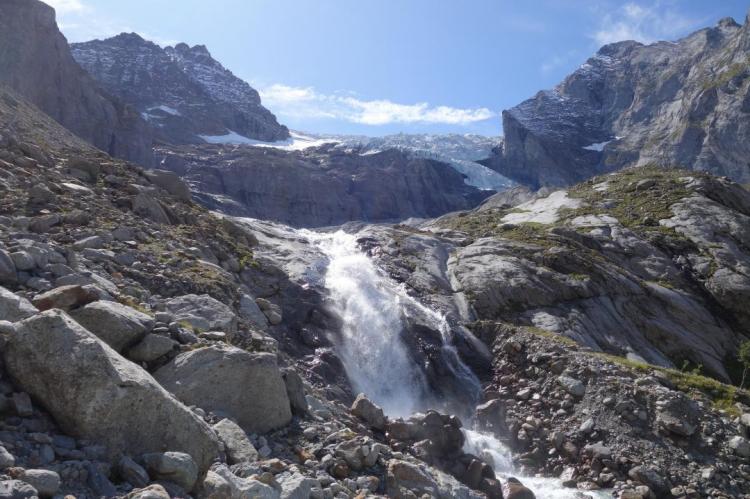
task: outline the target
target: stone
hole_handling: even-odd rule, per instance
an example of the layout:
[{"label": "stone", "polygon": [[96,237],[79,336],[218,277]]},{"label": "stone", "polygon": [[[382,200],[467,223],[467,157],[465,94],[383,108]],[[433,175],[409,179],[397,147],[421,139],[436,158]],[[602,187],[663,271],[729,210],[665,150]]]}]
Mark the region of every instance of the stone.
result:
[{"label": "stone", "polygon": [[145,176],[154,184],[160,187],[179,199],[183,201],[191,201],[191,195],[190,190],[186,183],[181,180],[179,176],[172,172],[167,170],[152,169],[144,172]]},{"label": "stone", "polygon": [[197,295],[191,294],[170,299],[165,302],[165,310],[173,315],[175,321],[185,321],[195,328],[202,331],[218,330],[230,333],[236,332],[237,326],[237,318],[231,308],[208,295]]},{"label": "stone", "polygon": [[141,192],[132,198],[132,204],[133,212],[156,223],[167,225],[171,224],[171,220],[164,205],[150,193],[146,192]]},{"label": "stone", "polygon": [[128,456],[124,456],[120,458],[117,466],[117,470],[120,477],[136,488],[142,488],[147,486],[150,481],[150,478],[147,472],[143,467]]},{"label": "stone", "polygon": [[153,318],[130,307],[111,301],[97,301],[70,312],[71,316],[86,329],[104,341],[116,351],[121,352],[142,340],[149,331],[153,328],[154,322]]},{"label": "stone", "polygon": [[246,294],[243,294],[240,299],[238,309],[240,316],[245,319],[251,322],[262,329],[268,327],[268,320],[252,297]]},{"label": "stone", "polygon": [[79,307],[98,300],[99,296],[92,287],[76,284],[57,287],[34,297],[31,302],[40,310],[43,311],[55,308],[68,311],[74,308]]},{"label": "stone", "polygon": [[41,497],[52,497],[59,490],[61,483],[60,477],[57,472],[41,469],[28,469],[23,472],[21,479],[36,489]]},{"label": "stone", "polygon": [[105,242],[103,237],[98,235],[93,235],[77,241],[72,244],[73,248],[79,251],[86,249],[97,249],[102,248]]},{"label": "stone", "polygon": [[32,485],[20,480],[2,480],[0,483],[0,499],[35,499],[39,497],[39,493]]},{"label": "stone", "polygon": [[309,499],[311,490],[316,487],[320,487],[320,481],[305,476],[299,473],[284,472],[275,476],[276,480],[281,487],[281,499]]},{"label": "stone", "polygon": [[227,454],[227,463],[234,464],[245,462],[252,462],[257,461],[259,456],[257,451],[242,428],[233,421],[226,418],[212,426],[215,432],[216,432],[220,440],[224,443]]},{"label": "stone", "polygon": [[387,422],[386,418],[382,409],[371,401],[362,393],[357,395],[357,396],[350,409],[351,413],[368,423],[371,427],[380,430],[384,430]]},{"label": "stone", "polygon": [[230,345],[216,344],[210,346],[183,353],[155,372],[154,376],[162,385],[186,404],[200,407],[204,410],[226,414],[239,424],[246,432],[263,433],[287,425],[291,420],[291,408],[285,385],[273,354],[265,353],[250,353]]},{"label": "stone", "polygon": [[431,497],[438,497],[438,486],[434,479],[416,465],[401,460],[391,459],[388,463],[386,474],[386,493],[392,497],[408,497],[407,491],[413,492],[420,495],[425,494]]},{"label": "stone", "polygon": [[280,495],[278,491],[271,486],[261,482],[261,481],[248,478],[243,479],[233,474],[226,465],[217,465],[212,468],[213,472],[222,478],[229,484],[231,491],[231,497],[241,499],[280,499]]},{"label": "stone", "polygon": [[281,323],[283,319],[282,313],[282,309],[278,305],[274,304],[268,300],[263,298],[256,298],[256,303],[259,307],[268,320],[271,325],[277,325]]},{"label": "stone", "polygon": [[171,497],[163,485],[159,484],[152,484],[150,486],[132,491],[131,493],[127,495],[127,499],[171,499]]},{"label": "stone", "polygon": [[572,378],[568,376],[559,376],[557,379],[558,384],[567,392],[571,395],[581,398],[585,393],[586,389],[584,384],[580,381],[576,379]]},{"label": "stone", "polygon": [[15,322],[32,316],[39,311],[29,301],[22,297],[17,295],[0,286],[0,318],[6,321]]},{"label": "stone", "polygon": [[18,392],[12,394],[12,404],[15,411],[18,416],[23,417],[29,417],[33,415],[33,408],[31,400],[28,394],[24,392]]},{"label": "stone", "polygon": [[147,334],[140,342],[128,350],[127,357],[136,362],[151,362],[165,355],[173,350],[178,344],[177,342],[168,337],[155,334]]},{"label": "stone", "polygon": [[660,404],[656,414],[656,423],[661,429],[674,434],[687,437],[693,435],[697,429],[699,418],[698,411],[695,402],[684,396],[680,396],[669,399]]},{"label": "stone", "polygon": [[493,399],[476,407],[476,423],[482,431],[489,431],[499,437],[507,436],[509,432],[506,422],[506,413],[504,401],[497,399]]},{"label": "stone", "polygon": [[300,416],[307,414],[309,408],[302,379],[296,371],[292,368],[286,368],[282,370],[282,374],[287,392],[290,402],[290,406],[294,414]]},{"label": "stone", "polygon": [[595,428],[595,422],[592,418],[588,418],[590,419],[587,419],[580,425],[579,430],[582,434],[587,435],[593,432]]},{"label": "stone", "polygon": [[531,490],[526,487],[519,481],[513,477],[509,477],[502,487],[504,499],[535,499],[535,494]]},{"label": "stone", "polygon": [[32,270],[36,268],[37,264],[34,257],[30,252],[26,251],[17,251],[10,254],[13,263],[15,268],[20,271],[25,271]]},{"label": "stone", "polygon": [[163,480],[170,481],[180,486],[188,492],[192,490],[198,478],[198,467],[192,457],[188,454],[180,452],[167,452],[163,453],[148,453],[143,455],[142,459],[150,476],[157,480]]},{"label": "stone", "polygon": [[0,470],[6,469],[15,465],[15,459],[13,455],[9,452],[7,450],[4,446],[0,446]]},{"label": "stone", "polygon": [[743,437],[739,436],[735,436],[730,438],[728,443],[729,447],[733,452],[739,456],[744,457],[750,457],[750,441]]},{"label": "stone", "polygon": [[111,458],[121,454],[137,455],[169,449],[187,453],[195,460],[200,471],[204,473],[219,453],[219,442],[214,432],[190,410],[174,398],[143,369],[119,356],[112,348],[82,327],[61,310],[51,310],[17,323],[16,333],[9,337],[3,353],[7,371],[17,381],[18,385],[40,402],[65,432],[75,437],[91,440],[106,446]]},{"label": "stone", "polygon": [[232,488],[228,481],[218,474],[211,470],[210,469],[200,484],[196,494],[197,499],[233,499],[232,492]]},{"label": "stone", "polygon": [[670,493],[671,487],[669,480],[665,478],[661,472],[654,468],[642,465],[640,466],[635,466],[628,471],[628,476],[633,480],[646,485],[656,493],[658,497],[666,496]]},{"label": "stone", "polygon": [[9,253],[3,249],[0,248],[0,284],[13,284],[17,282],[17,273],[15,264]]}]

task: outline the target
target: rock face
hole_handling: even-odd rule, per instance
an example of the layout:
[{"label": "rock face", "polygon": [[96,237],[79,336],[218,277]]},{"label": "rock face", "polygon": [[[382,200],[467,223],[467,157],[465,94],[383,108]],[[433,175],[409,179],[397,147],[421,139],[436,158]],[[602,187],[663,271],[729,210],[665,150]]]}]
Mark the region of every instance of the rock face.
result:
[{"label": "rock face", "polygon": [[77,64],[71,55],[67,42],[56,26],[54,9],[38,0],[7,0],[0,3],[0,45],[4,48],[0,56],[0,83],[13,89],[81,138],[112,155],[150,166],[152,161],[152,143],[151,128],[134,109],[100,91],[93,79]]},{"label": "rock face", "polygon": [[205,46],[199,45],[192,47],[182,43],[164,49],[134,33],[124,33],[115,37],[70,45],[73,57],[86,70],[109,92],[135,107],[145,119],[155,125],[157,137],[168,142],[177,144],[205,142],[200,136],[219,136],[236,133],[245,137],[265,141],[287,140],[289,133],[261,103],[258,92],[213,59]]},{"label": "rock face", "polygon": [[539,92],[536,96],[503,113],[504,144],[486,164],[512,179],[533,187],[568,185],[602,172],[613,171],[627,165],[657,164],[661,166],[679,166],[728,176],[739,182],[750,182],[750,169],[744,159],[750,154],[750,71],[746,61],[750,43],[750,22],[741,26],[730,19],[723,19],[715,27],[700,30],[676,42],[660,42],[649,45],[628,41],[607,45],[552,90]]},{"label": "rock face", "polygon": [[225,414],[233,419],[246,431],[263,433],[286,425],[291,421],[291,409],[284,382],[273,354],[252,354],[234,347],[217,345],[180,354],[170,363],[159,369],[155,374],[156,379],[166,388],[187,404],[196,405],[206,410]]},{"label": "rock face", "polygon": [[491,193],[466,185],[461,174],[448,165],[437,161],[412,157],[404,152],[389,150],[373,154],[363,155],[329,146],[297,152],[293,152],[264,148],[212,145],[189,147],[160,147],[156,151],[161,167],[177,173],[191,186],[195,196],[202,204],[229,214],[276,221],[299,227],[328,226],[354,220],[371,221],[402,220],[411,217],[433,217],[452,211],[472,208]]},{"label": "rock face", "polygon": [[218,440],[214,432],[188,409],[168,393],[144,370],[121,357],[112,349],[59,310],[49,310],[18,323],[16,333],[11,335],[3,353],[6,366],[11,376],[50,412],[61,427],[71,434],[105,444],[114,458],[117,453],[139,454],[167,449],[188,453],[204,473],[219,451]]}]

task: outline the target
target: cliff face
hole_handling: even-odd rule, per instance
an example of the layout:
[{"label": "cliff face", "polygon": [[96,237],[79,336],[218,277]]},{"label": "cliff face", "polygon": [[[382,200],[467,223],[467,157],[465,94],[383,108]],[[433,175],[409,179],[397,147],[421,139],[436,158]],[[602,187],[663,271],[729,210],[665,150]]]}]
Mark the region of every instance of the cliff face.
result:
[{"label": "cliff face", "polygon": [[111,155],[137,162],[149,166],[152,160],[152,138],[150,128],[135,110],[102,92],[88,74],[80,68],[72,57],[66,40],[56,26],[54,9],[37,0],[4,0],[0,5],[0,82],[10,87],[75,134]]},{"label": "cliff face", "polygon": [[411,158],[404,153],[395,150],[363,155],[326,146],[299,152],[291,152],[265,148],[219,145],[187,147],[158,147],[155,152],[161,167],[177,173],[188,183],[196,196],[203,204],[230,214],[280,222],[299,227],[327,226],[355,220],[374,222],[405,219],[411,217],[433,217],[452,211],[471,208],[492,193],[466,185],[461,174],[445,163],[425,159]]},{"label": "cliff face", "polygon": [[183,43],[164,49],[134,33],[124,33],[115,37],[71,45],[73,56],[107,91],[136,107],[145,119],[153,124],[161,141],[180,144],[205,142],[200,136],[220,136],[234,132],[249,138],[265,141],[283,140],[289,137],[288,129],[277,122],[275,116],[262,106],[258,92],[233,74],[212,57],[204,46],[189,47]]},{"label": "cliff face", "polygon": [[676,42],[662,42],[646,45],[631,41],[607,45],[552,90],[539,92],[536,96],[503,113],[505,142],[485,164],[513,179],[534,187],[567,185],[603,172],[613,171],[628,165],[656,164],[662,166],[676,165],[728,176],[740,182],[750,182],[750,166],[747,160],[750,149],[750,22],[742,26],[729,19],[723,19],[717,26],[698,31]]}]

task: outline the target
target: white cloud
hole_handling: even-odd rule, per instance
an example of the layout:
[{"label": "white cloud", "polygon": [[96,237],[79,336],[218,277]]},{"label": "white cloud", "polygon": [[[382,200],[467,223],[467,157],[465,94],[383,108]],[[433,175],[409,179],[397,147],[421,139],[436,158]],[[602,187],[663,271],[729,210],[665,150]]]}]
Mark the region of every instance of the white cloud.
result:
[{"label": "white cloud", "polygon": [[81,12],[87,9],[81,0],[46,0],[46,3],[51,6],[55,9],[58,15],[62,15],[75,12]]},{"label": "white cloud", "polygon": [[604,13],[599,29],[590,36],[600,45],[626,40],[633,40],[645,43],[650,43],[655,41],[673,39],[700,25],[701,21],[687,17],[678,10],[672,7],[674,2],[657,0],[648,4],[629,2],[612,12]]},{"label": "white cloud", "polygon": [[464,109],[445,106],[431,106],[427,103],[401,104],[386,100],[363,100],[343,93],[327,94],[320,93],[311,87],[294,87],[281,84],[275,84],[259,90],[265,106],[281,116],[293,118],[305,118],[309,119],[322,118],[335,119],[365,125],[382,125],[396,123],[445,124],[456,125],[466,125],[492,118],[496,115],[487,108]]}]

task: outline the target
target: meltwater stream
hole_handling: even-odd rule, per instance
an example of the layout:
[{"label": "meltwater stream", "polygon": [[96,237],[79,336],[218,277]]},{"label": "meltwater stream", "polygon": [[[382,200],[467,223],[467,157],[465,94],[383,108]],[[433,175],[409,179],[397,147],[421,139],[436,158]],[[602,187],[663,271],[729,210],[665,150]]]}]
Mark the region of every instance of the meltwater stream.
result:
[{"label": "meltwater stream", "polygon": [[[471,392],[473,401],[478,402],[481,394],[481,383],[460,358],[452,342],[451,329],[445,317],[409,296],[403,286],[393,281],[365,254],[357,247],[357,236],[343,232],[323,233],[303,230],[298,232],[320,249],[328,261],[324,279],[324,285],[343,321],[341,337],[337,345],[339,355],[355,393],[362,392],[383,408],[389,417],[401,417],[432,408],[439,409],[442,404],[431,392],[425,375],[409,354],[407,346],[401,337],[404,326],[404,318],[411,313],[418,313],[427,320],[431,328],[440,332],[443,341],[442,360],[455,378],[460,381],[465,390]],[[562,488],[560,480],[520,476],[514,472],[509,449],[493,436],[467,429],[465,451],[484,458],[492,466],[499,477],[516,476],[541,499],[571,499],[576,497],[575,490]]]}]

